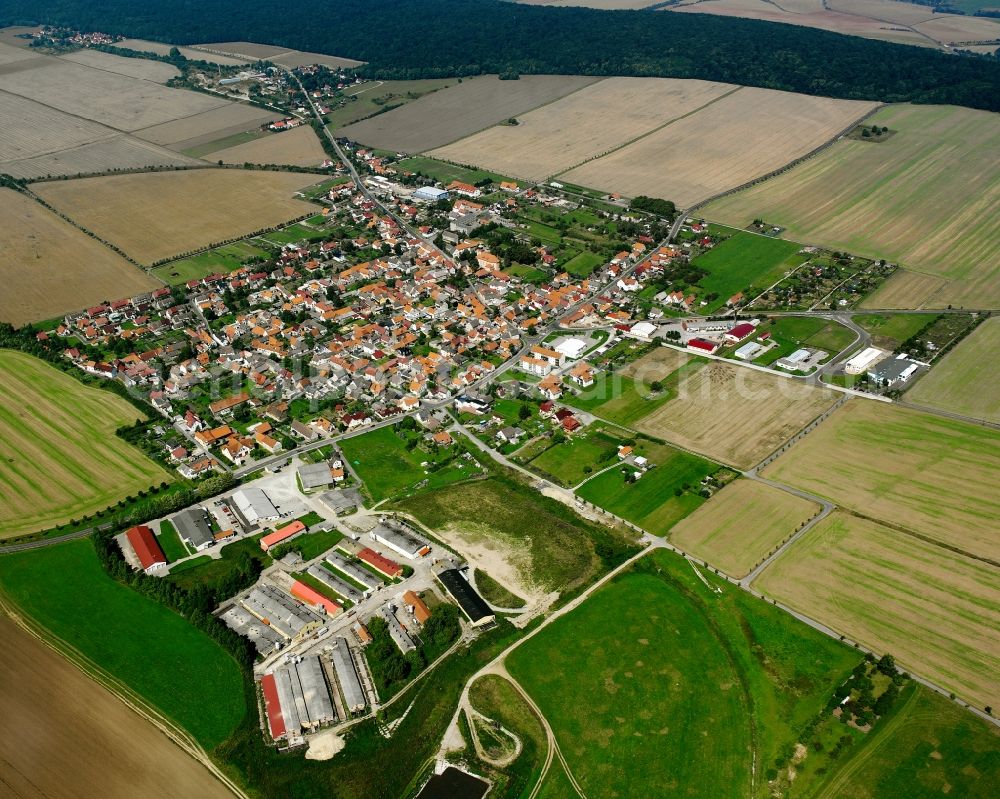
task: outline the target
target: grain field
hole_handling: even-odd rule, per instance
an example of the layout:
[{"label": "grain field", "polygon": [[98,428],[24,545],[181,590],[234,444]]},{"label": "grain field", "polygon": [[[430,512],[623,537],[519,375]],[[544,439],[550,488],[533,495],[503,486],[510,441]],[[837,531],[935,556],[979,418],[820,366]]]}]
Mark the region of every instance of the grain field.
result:
[{"label": "grain field", "polygon": [[170,64],[146,59],[126,57],[89,49],[84,49],[60,56],[65,60],[129,77],[161,83],[165,83],[172,78],[180,75],[180,70]]},{"label": "grain field", "polygon": [[211,153],[210,159],[232,164],[250,163],[317,167],[328,158],[312,126],[304,125],[290,131],[267,135],[251,141]]}]

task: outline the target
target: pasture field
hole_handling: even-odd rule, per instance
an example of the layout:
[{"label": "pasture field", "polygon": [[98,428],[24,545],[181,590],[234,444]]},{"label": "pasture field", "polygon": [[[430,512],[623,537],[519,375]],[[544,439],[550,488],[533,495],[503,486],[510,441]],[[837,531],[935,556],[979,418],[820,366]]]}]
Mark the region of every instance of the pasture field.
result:
[{"label": "pasture field", "polygon": [[309,125],[303,125],[290,131],[267,135],[224,149],[212,153],[211,160],[234,164],[252,163],[257,164],[270,164],[317,167],[328,158],[314,130]]},{"label": "pasture field", "polygon": [[118,175],[39,184],[35,189],[47,202],[90,230],[116,245],[138,261],[148,264],[219,241],[241,237],[260,229],[275,226],[316,209],[313,205],[293,197],[293,193],[315,181],[312,175],[280,172],[206,169],[188,171]]},{"label": "pasture field", "polygon": [[181,284],[219,272],[226,273],[239,268],[249,259],[255,257],[268,257],[271,253],[246,241],[238,241],[186,258],[168,263],[153,269],[152,273],[169,285]]},{"label": "pasture field", "polygon": [[657,535],[666,534],[672,526],[703,504],[706,500],[698,494],[702,479],[718,470],[717,465],[698,457],[666,445],[640,440],[635,449],[656,465],[634,482],[629,482],[626,476],[634,472],[634,468],[623,466],[606,471],[592,478],[579,487],[576,492],[579,497],[645,529]]},{"label": "pasture field", "polygon": [[834,392],[762,372],[715,361],[688,375],[680,381],[675,397],[634,423],[635,429],[739,468],[750,468],[775,450],[833,404],[838,396]]},{"label": "pasture field", "polygon": [[[246,712],[242,678],[238,664],[210,638],[168,608],[110,579],[101,567],[90,541],[83,539],[27,552],[0,557],[0,588],[13,603],[66,646],[106,674],[122,683],[188,732],[209,751],[227,739]],[[156,634],[136,635],[136,630],[152,631]]]},{"label": "pasture field", "polygon": [[673,544],[737,578],[743,578],[775,547],[821,510],[819,505],[787,492],[753,480],[738,479],[717,492],[712,498],[672,528],[669,538]]},{"label": "pasture field", "polygon": [[429,487],[436,487],[467,478],[475,473],[467,462],[458,469],[458,464],[445,466],[433,472],[421,466],[421,462],[445,460],[449,453],[442,451],[435,456],[418,449],[407,449],[405,440],[398,435],[392,427],[383,427],[362,435],[343,440],[340,445],[344,456],[365,485],[366,492],[376,502],[398,494],[420,482],[427,481]]},{"label": "pasture field", "polygon": [[571,592],[586,585],[605,568],[598,548],[621,551],[627,547],[626,540],[604,525],[585,520],[561,502],[543,495],[514,477],[495,474],[484,480],[455,484],[395,501],[390,507],[410,514],[450,547],[519,596],[531,603],[549,592]]},{"label": "pasture field", "polygon": [[1000,668],[1000,578],[995,567],[863,518],[837,511],[814,527],[767,568],[755,582],[756,588],[878,652],[891,652],[903,668],[911,669],[977,706],[996,705],[1000,695],[995,678]]},{"label": "pasture field", "polygon": [[[256,133],[263,124],[281,118],[279,114],[246,104],[228,103],[223,106],[148,127],[134,133],[138,137],[178,152],[194,151],[237,134],[250,131]],[[195,152],[195,157],[201,156]]]},{"label": "pasture field", "polygon": [[1000,431],[900,407],[861,400],[851,400],[764,470],[764,476],[811,492],[843,507],[901,527],[979,557],[1000,559],[1000,538],[997,534],[1000,515],[1000,498],[993,489],[1000,464]]},{"label": "pasture field", "polygon": [[0,477],[4,501],[0,505],[0,539],[42,530],[102,509],[133,493],[172,478],[168,472],[114,434],[118,427],[133,422],[140,415],[130,404],[112,393],[86,386],[37,358],[10,350],[0,350],[0,456],[4,464]]},{"label": "pasture field", "polygon": [[164,84],[172,78],[180,75],[180,70],[170,64],[162,62],[139,58],[130,58],[90,49],[83,49],[59,56],[64,60],[138,79]]},{"label": "pasture field", "polygon": [[121,131],[129,132],[230,104],[227,100],[188,90],[169,88],[153,82],[134,78],[53,57],[44,57],[32,62],[29,69],[0,74],[0,90],[25,97],[73,115],[97,122]]},{"label": "pasture field", "polygon": [[[692,114],[665,126],[631,144],[565,173],[567,181],[610,192],[616,191],[628,196],[644,195],[671,199],[682,209],[771,172],[818,147],[875,107],[875,103],[829,99],[745,86]],[[742,142],[740,148],[732,148],[732,141]]]},{"label": "pasture field", "polygon": [[583,251],[578,254],[562,265],[562,269],[577,277],[584,278],[588,277],[593,273],[596,268],[604,263],[604,259],[601,255],[588,251]]},{"label": "pasture field", "polygon": [[873,335],[873,345],[883,347],[891,351],[922,329],[933,315],[907,314],[881,315],[877,314],[862,314],[853,316],[854,322]]},{"label": "pasture field", "polygon": [[[742,227],[756,217],[783,227],[788,238],[898,262],[919,274],[896,275],[864,302],[867,307],[882,308],[965,306],[987,308],[1000,307],[1000,267],[992,256],[1000,245],[1000,165],[992,155],[1000,148],[1000,121],[988,113],[947,106],[897,105],[883,108],[871,118],[872,124],[888,126],[896,134],[881,144],[845,139],[785,173],[753,187],[709,204],[703,211],[708,218]],[[950,209],[946,219],[939,218],[942,206]]]},{"label": "pasture field", "polygon": [[906,399],[912,402],[957,413],[979,419],[1000,423],[1000,370],[983,365],[995,364],[1000,356],[1000,316],[984,322],[940,361],[907,392]]},{"label": "pasture field", "polygon": [[763,796],[767,790],[761,773],[753,782],[754,762],[761,769],[797,740],[798,731],[822,709],[834,689],[861,659],[855,651],[814,631],[773,607],[707,575],[717,594],[699,581],[690,564],[672,553],[658,551],[647,555],[569,614],[559,618],[513,652],[505,659],[509,671],[528,691],[550,723],[571,770],[586,794],[597,796],[660,796],[668,785],[672,794],[699,797]]},{"label": "pasture field", "polygon": [[477,165],[502,173],[534,181],[540,181],[615,149],[675,119],[693,112],[738,87],[705,81],[653,78],[611,77],[587,86],[563,98],[519,117],[517,125],[498,125],[434,151],[433,155],[447,160]]},{"label": "pasture field", "polygon": [[343,128],[341,135],[379,149],[415,153],[437,148],[562,97],[595,82],[598,78],[580,76],[524,75],[518,80],[501,81],[495,76],[470,77],[449,89],[435,92],[398,108]]},{"label": "pasture field", "polygon": [[779,280],[789,271],[803,264],[811,256],[801,252],[801,246],[793,242],[768,237],[744,231],[739,231],[693,260],[692,265],[709,273],[697,283],[705,293],[705,299],[714,296],[704,310],[707,315],[725,305],[726,301],[738,292],[743,291],[746,297],[750,297]]},{"label": "pasture field", "polygon": [[[0,633],[5,643],[0,655],[0,702],[5,710],[0,716],[0,733],[4,741],[4,759],[0,767],[0,782],[12,797],[43,797],[66,799],[82,795],[98,795],[112,799],[127,799],[139,795],[153,799],[172,799],[178,796],[196,796],[208,799],[226,799],[233,795],[201,765],[106,689],[5,616],[0,616]],[[51,768],[53,755],[59,758],[59,769]]]},{"label": "pasture field", "polygon": [[0,275],[5,290],[0,294],[0,320],[17,325],[47,319],[105,300],[134,295],[157,288],[157,282],[112,251],[24,195],[6,188],[0,188],[0,237],[4,244],[0,257]]},{"label": "pasture field", "polygon": [[602,429],[592,428],[583,435],[576,435],[562,443],[551,447],[529,461],[531,466],[554,477],[563,485],[572,486],[582,482],[592,472],[617,462],[616,454],[620,439]]},{"label": "pasture field", "polygon": [[841,797],[907,796],[913,799],[932,799],[946,795],[980,799],[991,797],[1000,778],[1000,764],[997,753],[1000,743],[1000,734],[996,727],[974,716],[954,703],[921,685],[913,684],[902,691],[896,705],[874,731],[864,747],[858,749],[829,774],[814,782],[805,774],[800,774],[792,786],[791,797],[814,797],[818,799],[837,799]]}]

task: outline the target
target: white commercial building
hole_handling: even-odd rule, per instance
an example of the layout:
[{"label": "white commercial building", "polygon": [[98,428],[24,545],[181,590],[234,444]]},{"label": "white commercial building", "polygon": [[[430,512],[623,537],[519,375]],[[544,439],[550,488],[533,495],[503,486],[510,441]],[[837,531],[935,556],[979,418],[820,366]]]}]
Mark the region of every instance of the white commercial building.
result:
[{"label": "white commercial building", "polygon": [[255,525],[260,522],[277,520],[281,516],[270,500],[261,488],[249,487],[235,492],[232,496],[232,502],[249,524]]},{"label": "white commercial building", "polygon": [[886,351],[873,347],[869,347],[849,359],[844,365],[844,371],[848,374],[860,374],[889,355]]},{"label": "white commercial building", "polygon": [[588,342],[578,338],[567,338],[560,341],[555,345],[554,349],[568,359],[576,359],[580,357],[587,348]]},{"label": "white commercial building", "polygon": [[413,195],[413,199],[432,202],[436,202],[442,199],[448,199],[449,193],[447,190],[430,186],[425,186],[416,190]]},{"label": "white commercial building", "polygon": [[766,348],[760,344],[754,341],[743,345],[734,351],[734,357],[740,360],[747,361],[752,361],[762,353]]}]

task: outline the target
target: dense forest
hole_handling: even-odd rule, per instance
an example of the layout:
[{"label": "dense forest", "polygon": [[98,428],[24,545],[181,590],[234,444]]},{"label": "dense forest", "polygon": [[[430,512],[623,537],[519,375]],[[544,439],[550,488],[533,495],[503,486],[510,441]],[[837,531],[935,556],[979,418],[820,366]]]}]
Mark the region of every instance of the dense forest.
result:
[{"label": "dense forest", "polygon": [[1000,111],[1000,61],[992,57],[958,56],[927,49],[835,34],[811,28],[709,15],[528,6],[494,0],[286,0],[279,5],[252,0],[104,0],[0,0],[0,21],[7,23],[55,23],[182,44],[232,40],[248,40],[351,57],[368,62],[366,74],[387,78],[415,78],[493,73],[521,74],[534,73],[658,76],[698,78],[836,97],[952,104]]}]

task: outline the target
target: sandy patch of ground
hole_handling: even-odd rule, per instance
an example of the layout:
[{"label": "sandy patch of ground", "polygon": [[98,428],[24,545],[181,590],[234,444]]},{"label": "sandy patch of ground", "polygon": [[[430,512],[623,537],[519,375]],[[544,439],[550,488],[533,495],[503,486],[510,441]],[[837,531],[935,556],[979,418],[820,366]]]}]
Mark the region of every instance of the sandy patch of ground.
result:
[{"label": "sandy patch of ground", "polygon": [[304,759],[320,761],[330,760],[346,746],[345,740],[331,729],[307,737],[309,746]]}]

